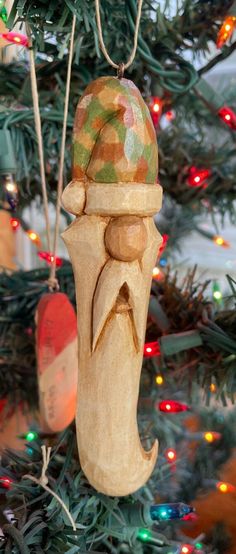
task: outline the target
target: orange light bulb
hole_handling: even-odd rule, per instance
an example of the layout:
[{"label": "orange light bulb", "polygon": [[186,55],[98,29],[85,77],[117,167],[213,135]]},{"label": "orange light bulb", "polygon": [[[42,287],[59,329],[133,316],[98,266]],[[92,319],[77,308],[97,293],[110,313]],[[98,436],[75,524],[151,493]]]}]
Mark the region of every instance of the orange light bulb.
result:
[{"label": "orange light bulb", "polygon": [[224,237],[218,236],[214,236],[213,238],[213,242],[214,241],[216,245],[221,246],[225,248],[226,248],[230,247],[230,243],[227,241],[222,238]]},{"label": "orange light bulb", "polygon": [[37,234],[34,232],[29,232],[29,237],[32,241],[36,241],[37,239]]},{"label": "orange light bulb", "polygon": [[233,32],[236,25],[236,17],[234,16],[228,16],[223,23],[218,33],[217,39],[217,43],[216,43],[218,48],[222,48],[222,47],[225,43],[231,36]]},{"label": "orange light bulb", "polygon": [[40,238],[39,236],[36,232],[32,230],[28,230],[27,233],[28,236],[31,241],[37,245],[39,245],[41,241],[40,242]]}]

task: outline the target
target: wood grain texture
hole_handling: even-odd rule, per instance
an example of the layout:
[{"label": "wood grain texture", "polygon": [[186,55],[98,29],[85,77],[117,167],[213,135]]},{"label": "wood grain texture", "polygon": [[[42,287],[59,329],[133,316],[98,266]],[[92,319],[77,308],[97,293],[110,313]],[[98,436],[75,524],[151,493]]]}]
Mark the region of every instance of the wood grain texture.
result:
[{"label": "wood grain texture", "polygon": [[[161,187],[156,184],[157,162],[157,148],[154,132],[148,111],[138,90],[133,83],[124,79],[120,81],[113,77],[99,79],[90,85],[83,95],[76,112],[74,135],[73,181],[64,191],[62,201],[68,207],[76,189],[84,187],[85,201],[82,213],[80,206],[75,220],[63,234],[71,259],[74,271],[77,301],[79,369],[78,380],[78,395],[76,419],[77,437],[81,466],[89,481],[98,491],[109,495],[122,496],[132,493],[146,483],[156,462],[158,446],[156,441],[149,453],[143,449],[140,441],[137,423],[137,406],[149,294],[153,270],[161,240],[151,216],[161,208]],[[116,155],[109,154],[109,145],[116,145]]]}]

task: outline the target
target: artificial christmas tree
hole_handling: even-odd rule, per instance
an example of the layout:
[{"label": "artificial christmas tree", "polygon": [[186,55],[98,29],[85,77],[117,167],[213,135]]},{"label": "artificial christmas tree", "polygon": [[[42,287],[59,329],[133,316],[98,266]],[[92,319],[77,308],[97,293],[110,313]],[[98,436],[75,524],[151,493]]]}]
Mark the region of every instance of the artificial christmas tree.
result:
[{"label": "artificial christmas tree", "polygon": [[[21,225],[38,250],[40,269],[0,274],[1,303],[0,374],[2,403],[1,418],[4,426],[17,406],[30,413],[29,434],[23,430],[21,440],[25,453],[3,450],[1,462],[1,504],[3,537],[0,552],[25,553],[59,552],[154,553],[230,553],[233,529],[220,509],[204,527],[204,537],[197,526],[190,531],[197,516],[193,510],[194,499],[206,491],[234,499],[235,483],[224,472],[223,465],[232,454],[235,446],[233,401],[235,393],[234,373],[236,348],[234,299],[235,285],[233,279],[228,279],[232,294],[231,304],[222,311],[207,299],[206,285],[196,282],[193,271],[181,286],[166,264],[183,236],[195,229],[204,234],[199,217],[209,210],[234,217],[235,180],[234,137],[235,128],[234,95],[230,89],[223,95],[216,94],[201,76],[234,51],[235,43],[228,44],[198,71],[185,58],[186,48],[206,54],[210,41],[215,41],[223,20],[230,12],[232,2],[186,2],[172,14],[168,8],[144,1],[135,62],[125,73],[140,89],[156,127],[160,152],[160,179],[165,195],[164,206],[158,227],[163,234],[169,236],[154,269],[145,342],[138,411],[140,437],[144,451],[148,451],[157,437],[160,444],[159,458],[149,482],[132,495],[123,498],[104,496],[89,485],[80,467],[73,423],[60,437],[40,427],[38,409],[35,316],[38,303],[50,286],[59,285],[75,307],[75,292],[71,267],[68,261],[62,260],[51,246],[50,231],[47,243],[35,231],[23,209],[32,202],[40,201],[46,194],[50,203],[59,206],[57,188],[70,181],[70,144],[75,106],[84,89],[93,79],[114,74],[101,57],[98,40],[99,35],[93,3],[89,1],[61,2],[15,1],[6,24],[17,39],[13,26],[16,20],[26,23],[28,36],[21,43],[22,60],[1,67],[0,82],[3,109],[0,115],[1,128],[9,131],[17,162],[18,207],[14,201],[14,191],[1,189],[2,206],[8,200],[12,218]],[[127,50],[131,51],[137,15],[136,3],[132,0],[113,2],[102,2],[101,23],[106,47],[121,71],[120,61],[127,59]],[[33,103],[29,76],[35,61],[39,104]],[[72,60],[69,111],[66,119],[65,101],[68,97],[68,68]],[[221,246],[228,246],[217,230],[208,237]],[[35,114],[41,118],[42,135],[34,126]],[[219,536],[212,525],[221,520],[224,529]],[[115,432],[122,437],[123,428],[118,420]],[[107,424],[109,425],[109,397],[106,401]],[[115,249],[125,247],[122,235]],[[83,289],[77,297],[77,304],[82,303]],[[52,452],[43,448],[44,463],[40,446],[52,447]],[[69,225],[73,218],[62,211]],[[37,156],[39,142],[44,155]],[[115,250],[108,238],[110,255]],[[69,205],[73,214],[76,207],[74,201]],[[220,299],[215,286],[215,304]],[[201,497],[195,504],[201,512]],[[42,195],[41,183],[44,179],[46,186]],[[73,23],[75,32],[74,47],[72,39]],[[78,324],[83,326],[83,313]],[[60,147],[64,142],[65,156]],[[215,139],[217,129],[221,139]]]}]

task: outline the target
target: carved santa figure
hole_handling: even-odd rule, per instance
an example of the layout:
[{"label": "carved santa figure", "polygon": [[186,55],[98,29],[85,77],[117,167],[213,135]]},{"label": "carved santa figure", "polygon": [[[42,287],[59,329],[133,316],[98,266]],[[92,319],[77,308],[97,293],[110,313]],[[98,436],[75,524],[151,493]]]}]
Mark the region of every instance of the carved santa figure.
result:
[{"label": "carved santa figure", "polygon": [[133,492],[146,483],[156,462],[158,445],[156,441],[150,451],[146,452],[141,446],[137,423],[137,406],[147,313],[152,274],[161,240],[152,217],[161,207],[162,189],[157,183],[158,155],[155,132],[148,109],[139,91],[130,80],[111,77],[101,77],[87,87],[78,105],[75,118],[73,141],[73,160],[72,181],[63,192],[62,201],[65,208],[77,217],[63,234],[73,265],[77,298],[79,354],[77,411],[76,416],[78,448],[82,468],[90,483],[99,491],[109,495],[123,496]]}]

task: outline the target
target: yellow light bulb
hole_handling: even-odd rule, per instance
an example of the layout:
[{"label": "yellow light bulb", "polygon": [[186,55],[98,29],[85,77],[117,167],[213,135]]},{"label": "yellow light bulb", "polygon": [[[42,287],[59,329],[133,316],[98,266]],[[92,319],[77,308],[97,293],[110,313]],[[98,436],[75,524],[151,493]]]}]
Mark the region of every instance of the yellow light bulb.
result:
[{"label": "yellow light bulb", "polygon": [[213,383],[211,383],[210,387],[210,391],[213,393],[217,392],[216,391],[216,385]]},{"label": "yellow light bulb", "polygon": [[215,237],[215,242],[216,244],[221,246],[224,242],[224,239],[222,237],[218,236],[219,237]]},{"label": "yellow light bulb", "polygon": [[14,39],[13,37],[14,42],[19,43],[21,42],[21,39],[20,38],[15,36]]},{"label": "yellow light bulb", "polygon": [[155,277],[159,275],[160,271],[160,270],[158,267],[154,267],[153,270],[153,277]]},{"label": "yellow light bulb", "polygon": [[7,191],[7,192],[12,193],[16,193],[17,191],[17,185],[13,182],[7,182],[5,186],[5,187]]},{"label": "yellow light bulb", "polygon": [[227,31],[227,32],[231,30],[231,25],[230,24],[226,24],[225,27],[225,31]]},{"label": "yellow light bulb", "polygon": [[225,483],[221,483],[218,488],[219,488],[220,491],[224,493],[228,492],[228,485]]},{"label": "yellow light bulb", "polygon": [[164,381],[163,377],[161,375],[157,375],[156,378],[156,384],[158,385],[162,385]]},{"label": "yellow light bulb", "polygon": [[204,435],[205,440],[210,443],[214,441],[214,437],[212,433],[210,432],[206,432]]}]

